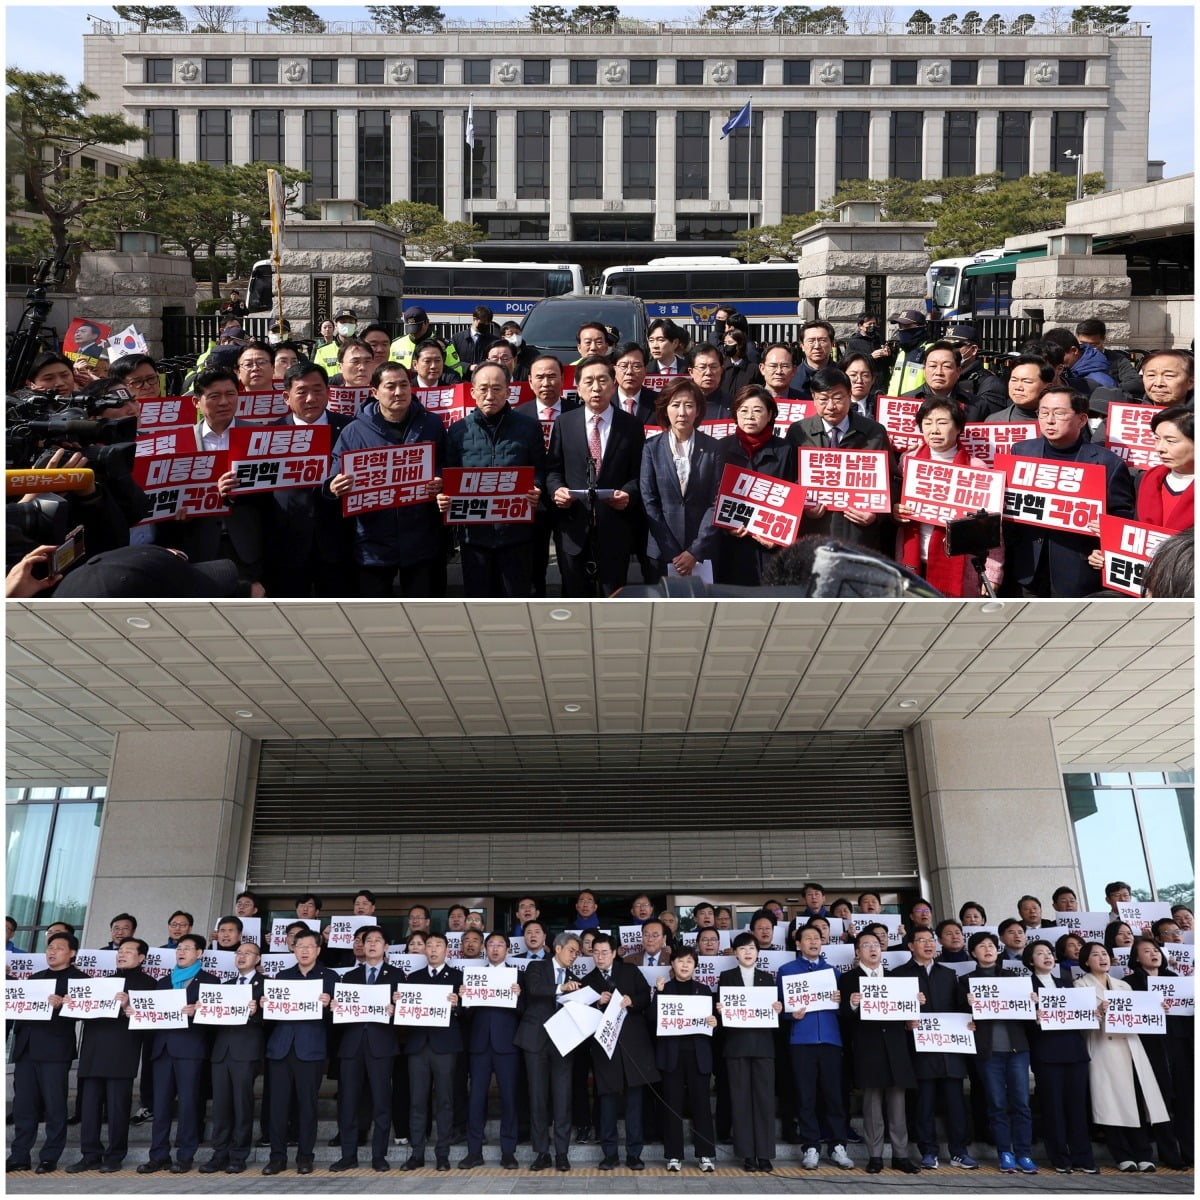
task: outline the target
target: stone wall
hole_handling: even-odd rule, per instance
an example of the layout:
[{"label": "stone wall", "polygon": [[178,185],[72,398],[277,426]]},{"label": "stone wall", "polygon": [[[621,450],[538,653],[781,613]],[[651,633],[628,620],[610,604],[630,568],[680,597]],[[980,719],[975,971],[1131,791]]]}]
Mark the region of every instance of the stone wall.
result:
[{"label": "stone wall", "polygon": [[1042,315],[1047,328],[1060,326],[1072,329],[1084,318],[1099,318],[1106,322],[1108,343],[1117,346],[1129,345],[1130,332],[1129,317],[1131,282],[1126,272],[1126,259],[1119,255],[1057,255],[1018,262],[1013,289],[1011,311],[1013,316]]},{"label": "stone wall", "polygon": [[159,356],[163,353],[163,309],[170,306],[192,316],[196,312],[195,285],[187,258],[163,254],[100,251],[82,254],[73,310],[76,314],[111,325],[115,332],[133,323],[146,339],[152,355]]}]

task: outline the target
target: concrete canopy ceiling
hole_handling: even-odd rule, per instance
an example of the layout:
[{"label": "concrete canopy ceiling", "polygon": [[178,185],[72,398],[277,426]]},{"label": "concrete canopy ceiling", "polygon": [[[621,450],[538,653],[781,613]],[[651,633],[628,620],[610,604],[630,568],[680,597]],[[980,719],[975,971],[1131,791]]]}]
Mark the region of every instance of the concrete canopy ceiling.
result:
[{"label": "concrete canopy ceiling", "polygon": [[1190,767],[1193,760],[1193,609],[1190,602],[1007,602],[991,613],[981,604],[933,601],[767,602],[287,602],[9,603],[7,617],[7,777],[9,784],[100,783],[106,779],[113,735],[122,731],[238,729],[259,739],[667,732],[737,732],[904,728],[920,720],[1041,714],[1053,719],[1062,766],[1128,764]]}]

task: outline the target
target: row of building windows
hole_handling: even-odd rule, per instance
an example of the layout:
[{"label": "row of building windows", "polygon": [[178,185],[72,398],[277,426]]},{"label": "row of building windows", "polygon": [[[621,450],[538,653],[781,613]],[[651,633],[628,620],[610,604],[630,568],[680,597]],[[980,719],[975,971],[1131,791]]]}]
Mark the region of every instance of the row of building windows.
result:
[{"label": "row of building windows", "polygon": [[[628,65],[628,86],[648,86],[660,83],[659,61],[654,59],[630,59]],[[761,86],[764,81],[764,59],[736,60],[730,83],[740,86]],[[871,84],[871,59],[843,59],[840,83],[847,86],[863,86]],[[318,85],[339,83],[337,58],[313,58],[308,60],[308,83]],[[232,84],[233,58],[204,58],[201,79],[206,84]],[[251,58],[250,83],[261,85],[280,83],[280,58]],[[385,58],[356,60],[356,84],[369,86],[385,85]],[[783,60],[783,85],[804,87],[812,83],[812,59]],[[492,59],[463,59],[462,78],[464,85],[486,85],[492,83]],[[674,86],[704,84],[704,59],[676,59]],[[948,82],[953,86],[977,85],[979,59],[951,59]],[[520,82],[531,87],[550,84],[550,59],[523,59]],[[997,82],[1005,86],[1021,86],[1025,84],[1026,59],[998,59]],[[416,59],[415,84],[440,86],[444,81],[444,59]],[[1060,86],[1085,84],[1086,59],[1060,59],[1057,63],[1057,82]],[[173,58],[146,58],[144,82],[155,84],[171,83],[175,77]],[[592,86],[599,82],[597,60],[570,60],[568,78],[571,85]],[[918,60],[890,60],[890,84],[900,86],[917,85]]]},{"label": "row of building windows", "polygon": [[[771,150],[783,163],[782,209],[786,214],[812,211],[816,201],[816,113],[812,111],[784,111],[781,143]],[[362,109],[357,114],[357,198],[371,208],[391,201],[391,109]],[[411,200],[445,206],[444,120],[442,110],[413,110],[409,112]],[[711,119],[708,111],[675,112],[675,198],[706,201],[710,196]],[[658,112],[632,109],[622,114],[622,198],[656,199]],[[550,112],[536,110],[516,112],[515,198],[548,199],[550,194]],[[569,112],[569,199],[603,198],[604,113],[594,110]],[[303,112],[303,168],[311,174],[305,203],[338,195],[338,111],[318,108]],[[482,109],[474,112],[475,143],[463,162],[463,191],[473,199],[497,199],[499,148],[496,110]],[[918,181],[923,172],[925,113],[907,110],[890,113],[888,175]],[[742,138],[728,142],[729,199],[762,199],[763,112],[752,112],[750,147]],[[842,110],[836,120],[836,176],[838,180],[870,178],[870,111]],[[977,114],[972,111],[944,112],[942,177],[974,175],[977,165]],[[1029,173],[1030,112],[1000,112],[995,167],[1008,179]],[[217,167],[231,164],[231,109],[201,109],[198,113],[198,159]],[[285,162],[284,109],[255,109],[250,112],[250,151],[253,162]],[[1082,152],[1085,113],[1059,110],[1051,118],[1051,163],[1059,173],[1074,174],[1075,167],[1064,151]],[[179,158],[178,109],[148,109],[148,154],[160,158]]]}]

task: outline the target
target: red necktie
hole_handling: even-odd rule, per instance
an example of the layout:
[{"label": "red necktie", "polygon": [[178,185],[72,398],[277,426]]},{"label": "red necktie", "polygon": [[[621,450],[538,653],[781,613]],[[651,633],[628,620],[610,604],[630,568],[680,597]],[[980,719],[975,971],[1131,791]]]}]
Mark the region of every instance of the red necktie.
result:
[{"label": "red necktie", "polygon": [[597,475],[599,474],[602,451],[600,432],[601,417],[597,415],[591,418],[591,430],[588,443],[589,453],[593,461]]}]

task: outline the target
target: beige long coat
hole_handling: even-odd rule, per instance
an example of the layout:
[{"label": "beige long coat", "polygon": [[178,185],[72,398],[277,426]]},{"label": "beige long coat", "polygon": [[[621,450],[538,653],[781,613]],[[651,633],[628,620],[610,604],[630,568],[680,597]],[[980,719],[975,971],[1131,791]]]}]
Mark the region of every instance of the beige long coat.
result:
[{"label": "beige long coat", "polygon": [[[1169,1116],[1153,1072],[1138,1035],[1106,1033],[1101,1029],[1086,1032],[1090,1057],[1089,1074],[1093,1119],[1098,1126],[1135,1127],[1141,1124],[1134,1088],[1135,1073],[1147,1106],[1151,1125],[1169,1121]],[[1101,999],[1105,991],[1131,991],[1130,984],[1106,975],[1101,981],[1089,972],[1075,982],[1076,987],[1092,987]]]}]

